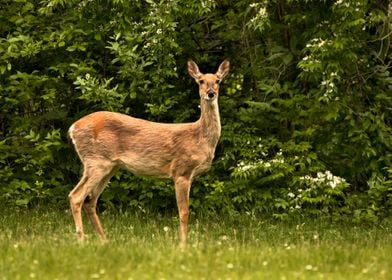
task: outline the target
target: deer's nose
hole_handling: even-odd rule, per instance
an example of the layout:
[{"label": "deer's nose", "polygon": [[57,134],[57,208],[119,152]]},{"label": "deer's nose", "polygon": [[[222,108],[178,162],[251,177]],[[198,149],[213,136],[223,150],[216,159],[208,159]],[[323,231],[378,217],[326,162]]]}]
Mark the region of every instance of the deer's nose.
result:
[{"label": "deer's nose", "polygon": [[214,98],[216,94],[213,90],[209,90],[207,93],[208,98],[210,99]]}]

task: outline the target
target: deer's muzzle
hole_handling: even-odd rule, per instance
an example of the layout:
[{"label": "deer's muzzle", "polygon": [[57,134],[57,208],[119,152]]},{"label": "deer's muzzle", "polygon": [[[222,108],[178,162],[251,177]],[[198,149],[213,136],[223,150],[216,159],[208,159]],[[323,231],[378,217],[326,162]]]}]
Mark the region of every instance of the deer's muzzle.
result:
[{"label": "deer's muzzle", "polygon": [[213,99],[216,95],[216,92],[212,91],[214,90],[210,90],[207,92],[207,96],[206,94],[205,99],[209,100]]}]

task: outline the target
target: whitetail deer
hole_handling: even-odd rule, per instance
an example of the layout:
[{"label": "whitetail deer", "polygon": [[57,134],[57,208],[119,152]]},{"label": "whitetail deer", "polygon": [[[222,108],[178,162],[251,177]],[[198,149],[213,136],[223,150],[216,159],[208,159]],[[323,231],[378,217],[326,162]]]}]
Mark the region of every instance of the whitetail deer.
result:
[{"label": "whitetail deer", "polygon": [[221,132],[221,128],[218,104],[219,83],[228,74],[230,65],[228,60],[223,61],[215,74],[202,74],[196,63],[190,60],[188,64],[188,72],[195,79],[199,86],[201,114],[198,121],[191,123],[168,124],[152,122],[118,113],[102,111],[93,113],[82,118],[74,123],[69,130],[69,135],[82,162],[84,169],[82,178],[69,195],[70,203],[78,237],[80,241],[84,241],[84,234],[81,211],[82,205],[85,210],[96,232],[102,240],[106,240],[102,226],[96,212],[97,201],[104,188],[118,167],[126,168],[134,174],[162,178],[172,178],[175,184],[175,191],[180,220],[179,233],[180,245],[185,246],[187,238],[189,205],[189,196],[192,179],[210,167]]}]

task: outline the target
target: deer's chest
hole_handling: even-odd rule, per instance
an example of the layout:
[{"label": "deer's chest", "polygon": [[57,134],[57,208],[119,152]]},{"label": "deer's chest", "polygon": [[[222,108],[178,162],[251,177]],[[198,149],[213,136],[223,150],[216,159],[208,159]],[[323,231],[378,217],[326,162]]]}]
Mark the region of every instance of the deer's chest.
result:
[{"label": "deer's chest", "polygon": [[207,171],[211,166],[214,156],[214,149],[203,154],[201,154],[195,159],[195,163],[194,174],[196,176]]},{"label": "deer's chest", "polygon": [[200,150],[196,153],[182,153],[172,161],[171,168],[171,176],[174,177],[182,176],[189,177],[193,177],[205,172],[210,168],[214,155],[214,151],[200,151]]}]

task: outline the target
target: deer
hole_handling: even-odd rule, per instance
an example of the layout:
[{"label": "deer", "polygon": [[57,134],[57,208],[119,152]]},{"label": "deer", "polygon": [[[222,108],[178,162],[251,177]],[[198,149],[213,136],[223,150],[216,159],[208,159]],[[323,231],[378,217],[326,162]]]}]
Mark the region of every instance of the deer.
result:
[{"label": "deer", "polygon": [[81,179],[68,195],[72,214],[76,229],[76,233],[79,241],[83,242],[85,238],[82,217],[82,207],[89,218],[95,232],[103,242],[108,242],[96,210],[98,199],[115,172],[120,168],[128,170],[136,176],[142,176],[173,179],[175,189],[175,194],[179,217],[179,245],[184,248],[187,242],[189,211],[189,199],[192,180],[197,176],[205,172],[210,168],[221,133],[221,127],[218,103],[219,89],[221,81],[228,75],[230,64],[227,59],[220,64],[216,73],[201,74],[197,64],[192,60],[188,60],[187,65],[188,74],[198,83],[200,99],[200,116],[197,121],[188,123],[164,123],[154,122],[114,112],[104,111],[95,112],[85,116],[73,123],[70,127],[68,133],[78,156],[83,166],[83,171]]}]

